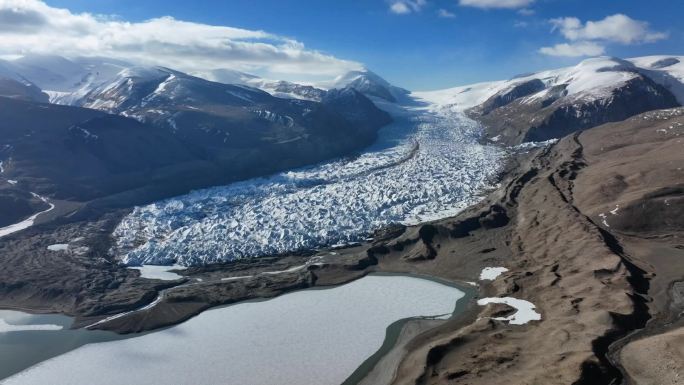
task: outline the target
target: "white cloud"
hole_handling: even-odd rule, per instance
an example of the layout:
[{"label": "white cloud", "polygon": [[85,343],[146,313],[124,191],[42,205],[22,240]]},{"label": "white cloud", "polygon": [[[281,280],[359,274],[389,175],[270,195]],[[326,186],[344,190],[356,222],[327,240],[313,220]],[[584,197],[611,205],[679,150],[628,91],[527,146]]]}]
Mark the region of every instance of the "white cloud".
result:
[{"label": "white cloud", "polygon": [[285,74],[294,77],[301,75],[306,77],[331,76],[362,67],[359,63],[339,59],[330,55],[306,48],[301,42],[262,31],[210,25],[183,21],[168,17],[161,17],[139,22],[129,22],[87,13],[74,13],[68,10],[52,7],[39,0],[0,0],[0,56],[6,57],[31,53],[73,56],[105,56],[148,64],[162,65],[191,72],[200,72],[218,68],[229,68],[260,72],[266,74]]},{"label": "white cloud", "polygon": [[395,0],[390,2],[390,12],[397,14],[407,14],[411,13],[418,12],[427,4],[427,0]]},{"label": "white cloud", "polygon": [[605,47],[599,44],[592,42],[578,42],[574,43],[564,43],[549,47],[542,47],[539,51],[540,53],[551,56],[577,57],[584,56],[598,56],[605,53]]},{"label": "white cloud", "polygon": [[519,10],[518,9],[517,13],[523,16],[531,16],[535,14],[536,12],[535,10],[528,8],[523,8]]},{"label": "white cloud", "polygon": [[459,0],[459,4],[462,6],[467,6],[480,8],[485,9],[492,9],[496,8],[503,9],[509,9],[524,8],[532,4],[536,0]]},{"label": "white cloud", "polygon": [[444,18],[454,18],[456,15],[452,12],[449,11],[445,9],[439,9],[437,12],[438,16]]},{"label": "white cloud", "polygon": [[623,14],[615,14],[598,21],[588,21],[583,24],[580,19],[573,17],[558,18],[550,20],[555,30],[559,30],[564,37],[572,41],[585,40],[600,40],[624,44],[647,43],[665,39],[668,35],[665,33],[650,30],[649,24],[643,21],[635,20]]},{"label": "white cloud", "polygon": [[399,14],[406,14],[411,13],[411,10],[406,3],[401,2],[397,2],[390,5],[390,10],[392,13]]}]

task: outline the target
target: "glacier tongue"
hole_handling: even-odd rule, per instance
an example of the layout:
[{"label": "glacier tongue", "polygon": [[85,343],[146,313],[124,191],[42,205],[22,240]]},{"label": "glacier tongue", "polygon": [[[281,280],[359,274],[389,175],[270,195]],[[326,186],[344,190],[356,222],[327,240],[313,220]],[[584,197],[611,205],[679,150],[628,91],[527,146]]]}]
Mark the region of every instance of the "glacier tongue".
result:
[{"label": "glacier tongue", "polygon": [[114,232],[116,242],[112,251],[126,264],[168,264],[195,265],[279,253],[362,240],[375,230],[391,223],[413,224],[452,215],[478,200],[496,171],[504,151],[496,147],[479,144],[480,130],[477,124],[460,113],[434,108],[408,108],[401,114],[395,113],[395,123],[382,129],[377,142],[356,158],[339,160],[275,175],[202,190],[137,208],[121,222]]}]

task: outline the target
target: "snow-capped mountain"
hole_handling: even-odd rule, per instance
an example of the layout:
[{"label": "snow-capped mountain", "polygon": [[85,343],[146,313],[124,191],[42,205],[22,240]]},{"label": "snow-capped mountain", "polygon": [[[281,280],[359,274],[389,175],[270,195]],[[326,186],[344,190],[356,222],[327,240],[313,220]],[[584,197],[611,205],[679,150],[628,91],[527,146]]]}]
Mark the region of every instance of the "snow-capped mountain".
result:
[{"label": "snow-capped mountain", "polygon": [[198,77],[205,78],[208,80],[226,84],[231,84],[248,85],[252,81],[259,81],[263,79],[255,75],[235,70],[229,69],[216,69],[207,73],[193,74]]},{"label": "snow-capped mountain", "polygon": [[[142,122],[168,128],[195,145],[211,148],[280,143],[287,143],[323,135],[329,130],[335,129],[349,137],[341,142],[349,144],[354,140],[364,143],[372,137],[357,123],[366,118],[366,122],[389,122],[388,116],[371,104],[358,101],[364,108],[352,113],[340,103],[341,111],[337,110],[338,97],[324,98],[326,91],[310,86],[280,81],[271,81],[241,72],[226,69],[213,71],[209,76],[237,84],[229,84],[212,81],[167,68],[152,66],[136,66],[125,62],[103,58],[66,58],[58,56],[39,56],[33,55],[10,61],[0,61],[0,76],[35,85],[47,93],[53,103],[90,108],[134,118]],[[362,94],[346,94],[347,102],[349,97],[365,99]]]},{"label": "snow-capped mountain", "polygon": [[104,83],[111,79],[124,69],[133,66],[128,63],[114,59],[104,58],[90,58],[80,57],[68,59],[60,56],[52,55],[31,55],[10,61],[0,61],[0,77],[31,82],[48,94],[52,102],[69,105],[73,103],[95,87]]},{"label": "snow-capped mountain", "polygon": [[281,98],[298,99],[316,101],[320,101],[323,97],[326,91],[323,89],[310,85],[296,83],[280,80],[271,80],[262,78],[255,75],[228,69],[217,69],[205,74],[200,74],[199,77],[203,77],[210,80],[226,84],[234,84],[247,86],[263,90],[274,96]]},{"label": "snow-capped mountain", "polygon": [[368,70],[362,71],[351,71],[335,79],[330,88],[343,88],[348,87],[353,88],[367,96],[380,98],[393,103],[402,100],[410,91],[394,86],[378,75]]},{"label": "snow-capped mountain", "polygon": [[259,81],[252,81],[248,84],[265,91],[276,97],[298,99],[316,101],[321,101],[324,97],[327,91],[310,85],[305,85],[284,81],[275,81],[261,80]]},{"label": "snow-capped mountain", "polygon": [[[123,201],[138,202],[183,193],[189,190],[272,173],[346,155],[372,144],[379,128],[391,121],[390,117],[359,92],[349,89],[338,92],[322,92],[314,101],[275,97],[267,92],[245,85],[218,83],[163,67],[139,66],[102,59],[67,59],[59,57],[29,57],[22,60],[0,62],[0,112],[6,113],[5,123],[14,122],[24,130],[48,126],[53,129],[41,133],[51,138],[44,143],[70,143],[71,148],[84,147],[82,157],[96,156],[87,166],[63,165],[74,160],[65,151],[55,150],[57,158],[49,160],[38,152],[51,152],[40,145],[35,147],[37,152],[20,150],[16,145],[4,148],[0,158],[7,166],[7,176],[21,185],[49,196],[67,197],[76,200],[101,199],[108,194],[133,189],[140,191],[152,182],[149,192],[133,194]],[[140,157],[140,173],[123,171],[136,156],[120,160],[118,147],[141,150],[140,145],[153,147],[150,157]],[[27,130],[27,135],[21,137],[21,146],[27,146],[33,134]],[[154,171],[154,178],[141,177],[146,171]],[[29,104],[12,104],[9,97]],[[164,151],[163,161],[152,154]],[[42,118],[56,119],[49,125]],[[137,136],[134,129],[146,131]],[[58,172],[51,168],[62,164]],[[23,116],[32,112],[38,116]],[[50,100],[53,105],[42,105]],[[9,145],[5,135],[4,146]]]},{"label": "snow-capped mountain", "polygon": [[[167,127],[189,142],[207,148],[231,148],[239,144],[243,146],[260,146],[265,144],[286,143],[317,137],[334,128],[349,136],[343,142],[348,142],[358,139],[362,141],[369,140],[367,134],[374,132],[371,126],[388,123],[389,118],[359,93],[334,94],[324,98],[325,91],[316,97],[320,102],[275,97],[265,91],[242,85],[217,83],[161,67],[132,67],[121,71],[110,81],[92,90],[74,103],[77,105],[135,118],[139,121]],[[351,103],[359,108],[352,111],[346,106]]]},{"label": "snow-capped mountain", "polygon": [[414,93],[417,97],[439,106],[465,112],[485,124],[490,138],[509,144],[516,144],[528,141],[540,141],[561,137],[571,132],[608,122],[623,120],[631,116],[650,110],[674,107],[684,102],[684,73],[681,58],[664,56],[625,60],[607,57],[603,57],[584,60],[576,66],[521,76],[509,80],[484,83],[436,91]]},{"label": "snow-capped mountain", "polygon": [[313,84],[303,84],[280,80],[272,80],[261,78],[255,75],[228,69],[217,69],[203,76],[211,80],[228,84],[239,84],[260,89],[277,97],[308,100],[320,101],[327,90],[335,89],[352,88],[371,98],[377,98],[394,103],[403,100],[410,91],[394,86],[380,76],[370,70],[351,71],[337,77],[331,81],[326,81]]}]

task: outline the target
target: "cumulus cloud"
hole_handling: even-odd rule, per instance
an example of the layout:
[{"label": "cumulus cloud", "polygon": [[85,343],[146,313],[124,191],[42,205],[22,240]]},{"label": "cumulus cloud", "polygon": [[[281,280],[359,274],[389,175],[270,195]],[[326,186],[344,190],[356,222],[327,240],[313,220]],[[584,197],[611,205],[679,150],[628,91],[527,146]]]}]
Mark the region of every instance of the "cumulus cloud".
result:
[{"label": "cumulus cloud", "polygon": [[578,42],[576,43],[564,43],[555,45],[551,47],[542,47],[539,51],[543,54],[553,56],[575,57],[586,56],[598,56],[605,53],[605,47],[599,44],[591,42]]},{"label": "cumulus cloud", "polygon": [[301,42],[262,31],[210,25],[179,20],[171,17],[161,17],[139,22],[129,22],[87,13],[74,13],[66,9],[52,7],[39,0],[0,0],[0,55],[7,57],[34,53],[41,54],[58,54],[68,56],[105,56],[148,64],[162,65],[196,73],[218,68],[229,68],[261,72],[268,74],[282,74],[310,76],[334,76],[347,71],[361,68],[360,64],[352,61],[342,60],[330,55],[306,48]]},{"label": "cumulus cloud", "polygon": [[564,37],[571,41],[584,40],[602,40],[624,44],[647,43],[665,39],[668,35],[665,33],[650,30],[649,23],[643,21],[635,20],[623,14],[615,14],[598,21],[587,21],[584,25],[579,18],[571,17],[559,18],[550,20],[555,30],[559,30]]},{"label": "cumulus cloud", "polygon": [[497,8],[502,9],[512,9],[523,8],[527,7],[532,4],[536,0],[459,0],[459,5],[464,6],[475,7],[485,9],[493,9]]},{"label": "cumulus cloud", "polygon": [[552,31],[558,31],[568,42],[549,47],[542,47],[539,51],[544,54],[554,56],[596,56],[605,53],[606,44],[613,43],[627,45],[645,43],[650,43],[664,39],[668,37],[667,33],[651,30],[649,23],[633,19],[623,14],[616,14],[597,21],[588,21],[584,23],[576,17],[570,17],[558,18],[549,20],[553,27]]},{"label": "cumulus cloud", "polygon": [[452,12],[449,11],[445,9],[440,9],[437,11],[437,15],[442,18],[454,18],[456,15]]},{"label": "cumulus cloud", "polygon": [[390,12],[397,14],[408,14],[418,12],[427,4],[427,0],[397,0],[391,1],[389,6]]}]

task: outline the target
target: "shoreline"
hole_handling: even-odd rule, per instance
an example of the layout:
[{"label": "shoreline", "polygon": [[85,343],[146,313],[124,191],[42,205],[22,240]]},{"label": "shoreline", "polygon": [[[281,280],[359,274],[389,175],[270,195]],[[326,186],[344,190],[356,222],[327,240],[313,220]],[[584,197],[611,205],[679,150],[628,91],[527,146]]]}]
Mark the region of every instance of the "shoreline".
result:
[{"label": "shoreline", "polygon": [[[409,274],[409,276],[430,280],[457,288],[463,292],[464,296],[458,300],[450,317],[443,319],[428,317],[416,317],[399,320],[388,326],[385,340],[380,348],[363,362],[341,385],[358,385],[367,383],[372,373],[382,378],[374,378],[373,383],[392,381],[389,377],[381,377],[389,375],[388,368],[397,367],[399,362],[402,358],[400,350],[412,339],[425,332],[449,321],[457,321],[464,322],[476,312],[475,300],[480,292],[479,288],[468,284],[449,282],[445,280],[433,277]],[[382,275],[407,275],[394,273],[375,273]],[[415,328],[411,333],[407,333],[408,328]],[[394,356],[389,356],[394,352]]]}]

